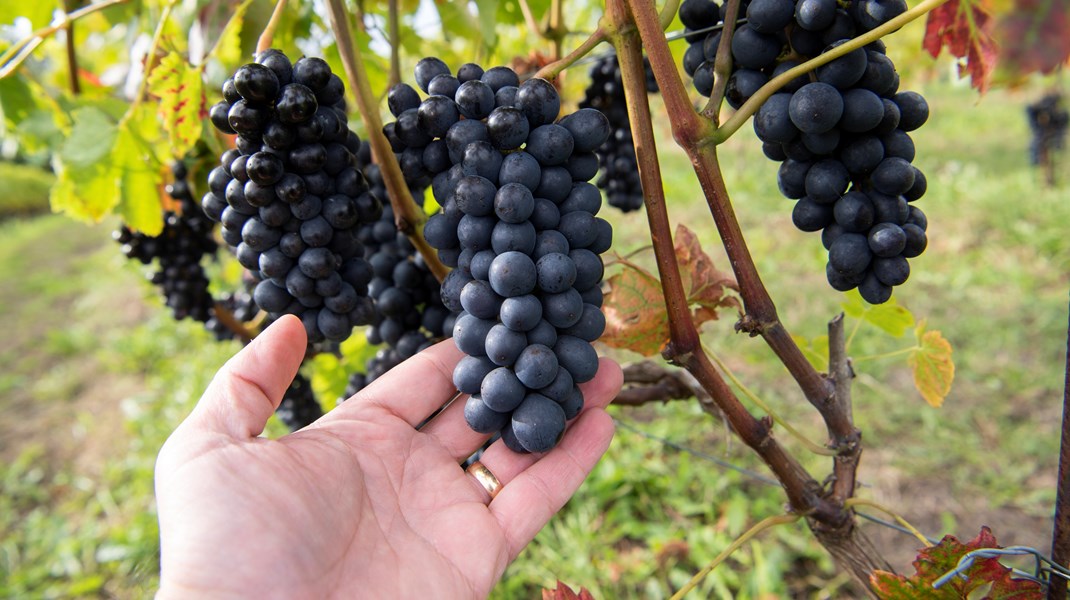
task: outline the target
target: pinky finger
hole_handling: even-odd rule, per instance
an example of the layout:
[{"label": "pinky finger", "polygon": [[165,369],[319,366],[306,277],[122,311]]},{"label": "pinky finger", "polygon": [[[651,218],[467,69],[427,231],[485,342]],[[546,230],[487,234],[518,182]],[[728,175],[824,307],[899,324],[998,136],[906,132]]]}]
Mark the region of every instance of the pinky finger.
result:
[{"label": "pinky finger", "polygon": [[608,448],[614,429],[612,418],[600,407],[584,412],[568,430],[560,444],[505,485],[489,507],[501,526],[508,546],[510,560],[516,557],[550,519],[573,495]]}]

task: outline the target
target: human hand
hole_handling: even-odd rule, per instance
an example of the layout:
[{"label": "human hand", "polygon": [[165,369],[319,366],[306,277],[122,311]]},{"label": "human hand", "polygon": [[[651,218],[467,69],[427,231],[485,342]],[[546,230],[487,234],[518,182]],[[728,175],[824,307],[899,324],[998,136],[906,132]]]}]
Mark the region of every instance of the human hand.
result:
[{"label": "human hand", "polygon": [[508,450],[500,439],[488,448],[481,459],[503,485],[495,498],[458,465],[490,437],[470,431],[463,418],[464,402],[455,402],[417,432],[415,427],[457,392],[452,382],[452,368],[463,355],[450,340],[437,344],[397,367],[305,429],[275,440],[258,437],[299,367],[306,343],[300,319],[288,316],[275,322],[220,370],[189,417],[175,431],[161,449],[155,471],[161,542],[161,587],[157,597],[404,598],[485,598],[514,558],[576,490],[610,444],[614,424],[604,409],[620,388],[623,375],[614,361],[602,359],[597,377],[582,386],[586,405],[556,448],[543,455],[520,455]]}]

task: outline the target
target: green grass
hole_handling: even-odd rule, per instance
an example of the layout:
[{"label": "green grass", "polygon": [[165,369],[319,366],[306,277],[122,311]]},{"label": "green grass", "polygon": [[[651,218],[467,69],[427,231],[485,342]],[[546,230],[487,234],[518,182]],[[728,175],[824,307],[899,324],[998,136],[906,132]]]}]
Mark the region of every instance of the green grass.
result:
[{"label": "green grass", "polygon": [[[942,85],[926,91],[934,111],[929,124],[917,133],[918,163],[928,176],[929,194],[918,203],[930,217],[930,248],[912,263],[913,276],[894,297],[953,343],[958,373],[944,408],[932,409],[916,394],[903,358],[856,361],[855,416],[865,440],[859,494],[891,506],[928,533],[973,537],[982,523],[991,525],[1002,543],[1046,547],[1053,493],[1065,346],[1070,210],[1064,188],[1044,190],[1027,162],[1028,133],[1021,113],[1029,95],[994,92],[979,102],[971,91]],[[152,498],[152,467],[156,452],[236,345],[215,343],[196,323],[170,321],[137,265],[124,264],[105,226],[93,228],[50,216],[0,224],[0,320],[6,341],[0,348],[0,503],[0,597],[145,597],[156,584],[157,531]],[[757,520],[785,511],[781,491],[639,434],[637,429],[764,474],[762,464],[718,422],[687,401],[666,405],[610,409],[622,424],[609,452],[579,493],[510,567],[494,598],[530,598],[559,578],[574,588],[588,586],[598,598],[665,598]],[[844,300],[823,281],[824,258],[818,235],[800,233],[790,225],[790,203],[776,192],[776,165],[764,158],[748,127],[721,149],[721,163],[753,255],[790,332],[805,339],[819,337]],[[801,524],[764,532],[706,578],[695,598],[849,598],[857,595]],[[734,334],[732,314],[704,327],[704,341],[749,387],[812,440],[823,441],[824,428],[762,341]],[[688,162],[662,129],[661,151],[672,219],[696,231],[720,268],[728,268]],[[896,339],[864,326],[853,340],[851,356],[860,359],[909,347],[912,337]],[[644,214],[621,215],[606,209],[617,230],[617,250],[626,253],[648,244]],[[916,549],[914,539],[875,526],[863,525],[898,568],[906,568]],[[829,471],[829,459],[811,455],[777,427],[777,435],[820,479]]]},{"label": "green grass", "polygon": [[43,213],[49,211],[48,191],[54,180],[54,176],[48,172],[36,167],[0,161],[0,184],[4,192],[0,195],[0,219],[19,216],[26,216]]}]

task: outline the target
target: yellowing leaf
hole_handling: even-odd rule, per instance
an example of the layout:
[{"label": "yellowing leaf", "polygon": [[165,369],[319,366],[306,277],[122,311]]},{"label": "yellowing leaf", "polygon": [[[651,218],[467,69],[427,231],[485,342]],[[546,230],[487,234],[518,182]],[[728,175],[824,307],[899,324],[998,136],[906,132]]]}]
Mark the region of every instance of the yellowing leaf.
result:
[{"label": "yellowing leaf", "polygon": [[609,287],[603,307],[607,323],[605,331],[600,340],[611,347],[628,349],[649,357],[660,352],[669,339],[669,327],[662,290],[659,280],[641,267],[622,260],[623,270],[606,281]]},{"label": "yellowing leaf", "polygon": [[149,77],[149,90],[159,98],[158,114],[164,128],[168,132],[172,152],[177,156],[183,156],[202,137],[204,120],[207,115],[204,87],[200,69],[191,65],[177,53],[171,52],[153,70]]},{"label": "yellowing leaf", "polygon": [[110,160],[118,186],[117,194],[119,198],[118,211],[125,223],[132,228],[150,236],[159,235],[164,227],[160,202],[159,185],[162,178],[157,167],[159,163],[153,154],[136,132],[139,124],[136,120],[130,119],[121,123]]},{"label": "yellowing leaf", "polygon": [[213,55],[231,71],[243,62],[241,33],[245,14],[253,0],[245,0],[236,8],[234,13],[224,28],[210,54]]},{"label": "yellowing leaf", "polygon": [[57,179],[50,193],[50,201],[53,211],[63,213],[78,220],[96,222],[112,211],[119,199],[113,170],[102,162],[92,164],[87,167],[74,167],[66,164],[58,154],[54,157],[53,166]]},{"label": "yellowing leaf", "polygon": [[923,320],[915,331],[919,347],[909,355],[908,362],[912,370],[915,387],[926,401],[933,407],[940,407],[950,391],[954,376],[955,368],[952,358],[952,346],[938,331],[925,331],[925,324]]},{"label": "yellowing leaf", "polygon": [[848,316],[862,319],[895,337],[901,337],[916,324],[913,314],[907,309],[899,305],[894,298],[880,305],[872,305],[864,301],[856,289],[855,289],[845,293],[846,301],[841,305]]}]

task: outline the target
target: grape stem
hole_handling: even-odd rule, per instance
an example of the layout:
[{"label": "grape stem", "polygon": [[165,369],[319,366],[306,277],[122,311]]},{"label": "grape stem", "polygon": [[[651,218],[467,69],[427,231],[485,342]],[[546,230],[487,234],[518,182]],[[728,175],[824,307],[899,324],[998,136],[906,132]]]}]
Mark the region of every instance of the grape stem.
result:
[{"label": "grape stem", "polygon": [[394,213],[398,230],[407,235],[434,275],[441,282],[450,271],[438,258],[436,253],[423,237],[422,227],[427,218],[413,199],[389,142],[382,130],[383,126],[376,99],[370,87],[359,48],[354,42],[349,26],[344,0],[327,0],[330,23],[336,39],[339,52],[351,88],[354,92],[359,112],[367,128],[367,135],[372,148],[373,156],[380,167]]},{"label": "grape stem", "polygon": [[544,33],[535,19],[527,0],[519,0],[519,5],[526,24],[531,33],[542,38]]},{"label": "grape stem", "polygon": [[268,23],[263,30],[257,41],[256,48],[256,55],[272,47],[273,36],[280,22],[285,11],[286,0],[278,0],[273,11]]},{"label": "grape stem", "polygon": [[215,302],[213,306],[214,313],[218,321],[222,324],[229,330],[239,337],[243,345],[247,345],[257,334],[245,327],[226,306],[219,302]]},{"label": "grape stem", "polygon": [[[610,38],[616,49],[621,71],[652,241],[669,319],[670,342],[663,354],[669,361],[684,367],[694,376],[713,399],[713,404],[699,400],[705,410],[723,415],[738,435],[765,461],[783,485],[793,510],[797,513],[830,522],[842,520],[844,512],[823,499],[819,494],[820,486],[772,435],[772,422],[768,419],[757,419],[748,412],[703,351],[688,305],[674,249],[650,115],[640,39],[637,30],[629,25],[631,19],[623,0],[609,0],[606,15],[612,27]],[[651,4],[650,23],[658,26]]]},{"label": "grape stem", "polygon": [[599,26],[581,45],[564,57],[546,65],[536,72],[535,77],[553,81],[566,69],[588,54],[596,47],[603,42],[607,40],[607,34],[604,27]]},{"label": "grape stem", "polygon": [[[78,74],[78,66],[77,55],[74,37],[74,23],[65,17],[62,20],[66,23],[65,28],[65,34],[66,52],[68,67],[69,82],[72,95],[76,96],[80,94],[80,84]],[[67,15],[68,1],[64,0],[62,4],[63,15]]]},{"label": "grape stem", "polygon": [[131,0],[103,0],[70,13],[64,12],[58,22],[41,28],[14,43],[0,55],[0,79],[7,77],[19,67],[46,38],[65,28],[71,23],[91,14],[113,6],[126,3]]},{"label": "grape stem", "polygon": [[390,49],[390,55],[389,86],[394,86],[401,82],[400,65],[400,49],[401,43],[400,39],[398,0],[389,0],[388,5],[388,26]]},{"label": "grape stem", "polygon": [[[797,77],[808,73],[825,64],[850,52],[880,39],[947,2],[949,0],[925,0],[919,4],[876,28],[852,39],[779,75],[765,84],[754,94],[722,125],[715,131],[714,135],[703,142],[705,144],[720,144],[733,135],[749,118],[755,114],[768,98]],[[723,51],[723,39],[718,51],[718,62]]]},{"label": "grape stem", "polygon": [[708,103],[702,112],[703,116],[712,120],[715,125],[719,123],[720,112],[729,78],[731,74],[732,64],[731,42],[733,38],[739,15],[740,0],[729,0],[726,9],[726,13],[722,35],[719,41],[714,65],[715,81]]}]

